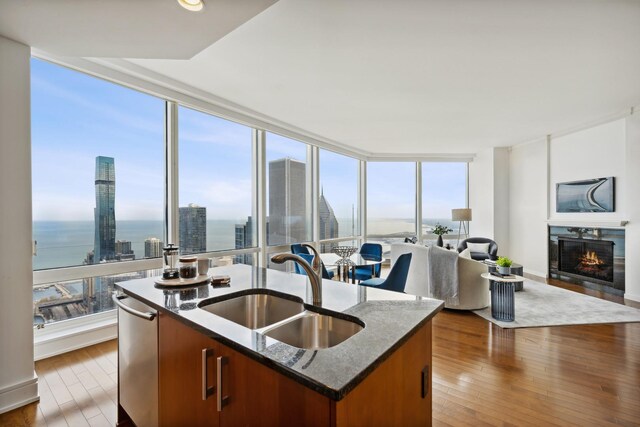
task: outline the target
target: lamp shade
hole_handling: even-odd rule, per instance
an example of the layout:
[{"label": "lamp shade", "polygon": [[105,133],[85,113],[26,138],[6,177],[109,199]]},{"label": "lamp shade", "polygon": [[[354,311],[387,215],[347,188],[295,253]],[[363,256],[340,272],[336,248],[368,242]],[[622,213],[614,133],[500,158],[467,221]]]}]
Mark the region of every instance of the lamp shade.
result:
[{"label": "lamp shade", "polygon": [[452,221],[471,221],[472,219],[472,210],[469,208],[460,208],[458,209],[452,209]]}]

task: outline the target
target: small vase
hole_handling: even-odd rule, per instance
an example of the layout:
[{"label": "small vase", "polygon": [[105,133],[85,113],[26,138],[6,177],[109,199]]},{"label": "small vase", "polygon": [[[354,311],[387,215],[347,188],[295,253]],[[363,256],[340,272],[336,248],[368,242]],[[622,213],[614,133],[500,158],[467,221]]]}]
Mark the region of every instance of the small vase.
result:
[{"label": "small vase", "polygon": [[437,246],[442,247],[443,247],[443,240],[442,235],[438,235],[437,244]]},{"label": "small vase", "polygon": [[499,273],[505,275],[509,275],[510,273],[510,267],[506,267],[498,266],[497,269]]}]

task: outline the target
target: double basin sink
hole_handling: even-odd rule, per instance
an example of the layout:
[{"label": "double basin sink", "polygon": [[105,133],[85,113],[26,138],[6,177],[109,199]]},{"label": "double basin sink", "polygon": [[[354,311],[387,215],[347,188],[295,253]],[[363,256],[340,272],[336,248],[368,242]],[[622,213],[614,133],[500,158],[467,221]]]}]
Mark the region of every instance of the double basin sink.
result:
[{"label": "double basin sink", "polygon": [[199,308],[292,346],[304,349],[323,349],[332,347],[339,344],[357,333],[364,328],[364,324],[357,318],[324,310],[322,314],[315,308],[305,306],[300,298],[272,291],[254,289],[247,293],[228,295],[224,297],[205,300],[199,303]]}]

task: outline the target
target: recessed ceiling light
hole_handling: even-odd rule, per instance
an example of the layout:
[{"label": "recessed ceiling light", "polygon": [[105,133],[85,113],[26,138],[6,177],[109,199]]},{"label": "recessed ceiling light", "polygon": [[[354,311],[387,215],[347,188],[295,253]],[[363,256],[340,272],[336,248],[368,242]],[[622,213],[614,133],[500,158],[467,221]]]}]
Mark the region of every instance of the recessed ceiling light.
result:
[{"label": "recessed ceiling light", "polygon": [[184,8],[190,11],[195,11],[193,12],[201,11],[203,8],[204,4],[202,0],[177,0],[180,5]]}]

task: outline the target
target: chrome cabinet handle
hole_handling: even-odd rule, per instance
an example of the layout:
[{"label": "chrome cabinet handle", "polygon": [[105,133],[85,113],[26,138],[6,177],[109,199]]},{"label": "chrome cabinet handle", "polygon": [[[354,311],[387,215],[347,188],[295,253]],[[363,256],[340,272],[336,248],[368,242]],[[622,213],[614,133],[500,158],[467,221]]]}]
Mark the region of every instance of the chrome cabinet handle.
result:
[{"label": "chrome cabinet handle", "polygon": [[208,372],[207,363],[208,357],[213,355],[213,349],[209,349],[205,348],[206,349],[202,349],[202,359],[201,363],[202,379],[202,400],[207,400],[209,396],[215,393],[215,387],[211,386],[210,388],[208,385]]},{"label": "chrome cabinet handle", "polygon": [[114,293],[112,297],[113,302],[120,308],[126,312],[135,316],[151,321],[153,321],[156,316],[156,313],[148,312],[141,312],[137,310],[131,308],[124,304],[120,302],[120,298],[121,299],[129,298],[126,295],[118,296]]},{"label": "chrome cabinet handle", "polygon": [[217,357],[217,391],[218,389],[217,396],[217,411],[220,412],[222,411],[223,407],[229,401],[229,396],[223,396],[223,388],[222,384],[223,370],[223,365],[227,363],[227,358],[220,356],[222,357]]}]

